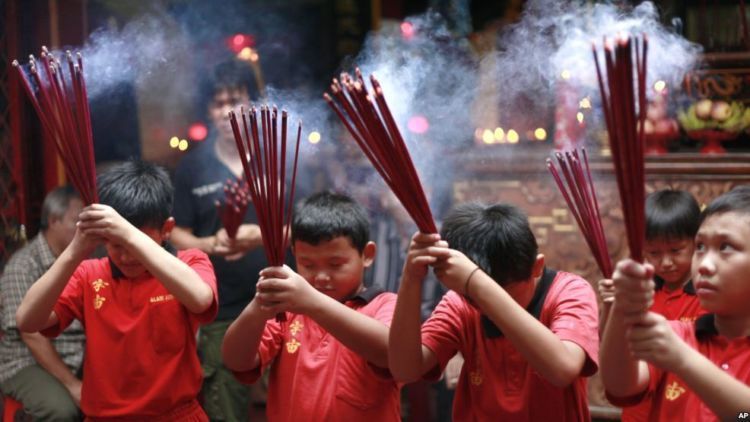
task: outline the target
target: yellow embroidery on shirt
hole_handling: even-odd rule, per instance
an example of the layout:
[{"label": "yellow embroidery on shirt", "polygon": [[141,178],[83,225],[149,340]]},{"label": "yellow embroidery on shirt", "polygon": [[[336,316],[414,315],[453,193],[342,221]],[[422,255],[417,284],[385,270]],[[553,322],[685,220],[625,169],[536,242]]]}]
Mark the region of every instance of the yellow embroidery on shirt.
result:
[{"label": "yellow embroidery on shirt", "polygon": [[149,300],[150,303],[157,303],[162,302],[169,301],[174,299],[174,296],[170,294],[166,294],[168,295],[160,295],[151,297]]},{"label": "yellow embroidery on shirt", "polygon": [[99,309],[101,308],[103,304],[106,300],[106,298],[97,294],[95,298],[94,299],[94,308],[98,310]]},{"label": "yellow embroidery on shirt", "polygon": [[290,325],[289,330],[293,337],[294,336],[295,336],[304,328],[304,324],[303,324],[297,320],[296,320]]},{"label": "yellow embroidery on shirt", "polygon": [[478,371],[471,371],[469,375],[470,382],[474,385],[478,386],[482,384],[483,380],[483,378],[480,372]]},{"label": "yellow embroidery on shirt", "polygon": [[296,352],[301,344],[300,342],[293,338],[291,341],[287,342],[286,345],[287,351],[292,354]]},{"label": "yellow embroidery on shirt", "polygon": [[102,288],[110,286],[109,285],[109,284],[101,279],[98,279],[92,282],[92,284],[94,291],[98,293]]},{"label": "yellow embroidery on shirt", "polygon": [[673,401],[680,397],[686,390],[682,387],[675,381],[666,387],[665,392],[665,396],[667,400]]}]

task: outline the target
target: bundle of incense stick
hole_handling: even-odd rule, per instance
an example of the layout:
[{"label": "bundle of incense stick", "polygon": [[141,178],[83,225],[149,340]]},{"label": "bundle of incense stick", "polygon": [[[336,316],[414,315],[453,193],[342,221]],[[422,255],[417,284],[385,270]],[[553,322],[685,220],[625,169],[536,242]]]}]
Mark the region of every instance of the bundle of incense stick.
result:
[{"label": "bundle of incense stick", "polygon": [[[286,249],[289,242],[290,228],[297,170],[297,166],[302,126],[298,124],[296,143],[293,156],[292,175],[288,197],[285,192],[287,171],[286,167],[287,145],[287,112],[282,109],[280,125],[276,106],[270,109],[266,106],[261,106],[259,115],[257,109],[253,106],[246,114],[244,108],[240,113],[242,120],[242,131],[236,114],[232,111],[229,116],[237,147],[241,160],[251,199],[255,208],[267,260],[271,266],[283,266]],[[285,321],[284,314],[279,314],[276,321]]]},{"label": "bundle of incense stick", "polygon": [[555,154],[558,164],[559,172],[551,159],[546,159],[547,166],[578,225],[588,246],[592,253],[601,272],[605,278],[611,278],[613,269],[600,216],[598,202],[585,149],[581,149],[581,154],[576,150],[569,152]]},{"label": "bundle of incense stick", "polygon": [[[645,198],[644,175],[644,125],[647,107],[646,86],[646,75],[647,39],[644,34],[642,37],[618,37],[613,40],[604,39],[603,51],[606,74],[606,81],[600,69],[596,45],[592,48],[596,67],[604,114],[606,122],[627,234],[631,258],[642,263],[645,227],[644,202]],[[635,67],[632,61],[635,57]]]},{"label": "bundle of incense stick", "polygon": [[249,193],[246,181],[237,181],[228,179],[224,186],[225,199],[223,205],[220,201],[216,201],[216,206],[218,210],[220,218],[229,238],[235,239],[239,228],[243,221],[249,202]]},{"label": "bundle of incense stick", "polygon": [[65,52],[68,70],[66,78],[63,64],[43,46],[40,61],[31,56],[26,70],[16,59],[12,64],[18,71],[23,86],[39,117],[46,136],[53,140],[64,166],[67,176],[86,204],[98,202],[91,122],[86,87],[83,74],[83,61],[79,52],[74,59],[70,51]]},{"label": "bundle of incense stick", "polygon": [[325,92],[324,98],[340,119],[361,149],[423,233],[436,233],[437,231],[425,194],[403,138],[389,109],[378,81],[371,75],[372,92],[368,92],[362,73],[357,69],[354,79],[347,74],[342,74],[339,80],[334,79],[330,88],[332,96]]}]

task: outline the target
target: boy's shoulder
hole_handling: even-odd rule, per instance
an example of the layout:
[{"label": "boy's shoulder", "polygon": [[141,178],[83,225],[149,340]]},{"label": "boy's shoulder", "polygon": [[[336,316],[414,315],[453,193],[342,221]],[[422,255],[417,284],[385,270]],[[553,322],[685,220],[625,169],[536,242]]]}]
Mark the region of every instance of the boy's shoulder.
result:
[{"label": "boy's shoulder", "polygon": [[558,295],[568,294],[577,296],[581,295],[588,296],[593,295],[595,300],[595,293],[591,283],[581,276],[574,273],[563,271],[557,271],[549,288],[550,294],[557,296]]},{"label": "boy's shoulder", "polygon": [[386,291],[380,286],[373,286],[363,290],[347,302],[351,303],[353,307],[358,308],[376,309],[381,307],[395,304],[397,297],[398,296],[394,293]]},{"label": "boy's shoulder", "polygon": [[206,253],[201,250],[197,248],[190,248],[186,249],[177,250],[173,253],[182,261],[187,262],[195,260],[204,261],[210,261],[209,257]]}]

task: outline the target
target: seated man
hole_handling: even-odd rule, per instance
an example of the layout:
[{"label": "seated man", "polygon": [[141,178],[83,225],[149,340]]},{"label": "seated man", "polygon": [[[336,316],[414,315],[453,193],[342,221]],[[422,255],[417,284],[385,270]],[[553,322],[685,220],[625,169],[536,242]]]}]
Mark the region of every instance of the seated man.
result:
[{"label": "seated man", "polygon": [[48,193],[43,203],[40,229],[40,233],[23,248],[13,255],[7,264],[0,279],[1,327],[4,334],[0,340],[0,390],[5,395],[13,397],[24,405],[24,411],[36,420],[43,421],[47,420],[64,421],[80,420],[78,406],[81,390],[81,381],[76,375],[82,363],[84,344],[84,334],[80,323],[75,322],[56,339],[50,340],[38,333],[20,333],[16,326],[16,311],[28,288],[46,272],[58,256],[72,240],[76,230],[76,224],[83,205],[75,192],[70,187],[61,187]]}]

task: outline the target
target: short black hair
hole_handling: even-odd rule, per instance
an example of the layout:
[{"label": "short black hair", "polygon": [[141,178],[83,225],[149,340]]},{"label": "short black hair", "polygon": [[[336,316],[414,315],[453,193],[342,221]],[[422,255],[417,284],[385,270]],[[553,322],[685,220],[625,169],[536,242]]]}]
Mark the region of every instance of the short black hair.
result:
[{"label": "short black hair", "polygon": [[173,205],[174,191],[171,181],[167,172],[164,168],[145,161],[134,159],[115,166],[99,175],[97,182],[100,203],[110,206],[128,221],[136,227],[141,228],[147,227],[161,229],[165,221],[170,217]]},{"label": "short black hair", "polygon": [[292,227],[292,242],[301,241],[315,245],[343,236],[349,238],[353,246],[361,254],[369,240],[369,220],[365,210],[349,196],[330,192],[320,192],[309,197],[297,205],[294,212]]},{"label": "short black hair", "polygon": [[681,190],[666,189],[653,192],[647,196],[645,204],[646,231],[645,236],[646,240],[664,239],[666,240],[693,239],[698,230],[700,223],[700,208],[694,197],[688,192]]},{"label": "short black hair", "polygon": [[700,223],[702,224],[707,218],[713,215],[733,212],[750,216],[750,186],[746,185],[738,186],[716,198],[706,207],[701,215]]},{"label": "short black hair", "polygon": [[40,226],[40,230],[44,231],[48,229],[52,217],[61,218],[68,210],[71,200],[76,198],[80,198],[78,194],[71,185],[66,185],[51,190],[45,197],[42,205]]},{"label": "short black hair", "polygon": [[456,207],[447,214],[442,226],[441,237],[448,242],[450,247],[465,254],[485,272],[501,285],[526,280],[531,277],[538,250],[538,246],[525,213],[513,205],[505,204],[486,205],[477,203],[467,203]]},{"label": "short black hair", "polygon": [[258,94],[258,88],[255,81],[253,69],[246,63],[236,59],[233,59],[217,64],[208,77],[204,78],[202,85],[202,96],[206,102],[210,102],[218,92],[229,91],[239,90],[247,92],[250,98],[257,98]]}]

